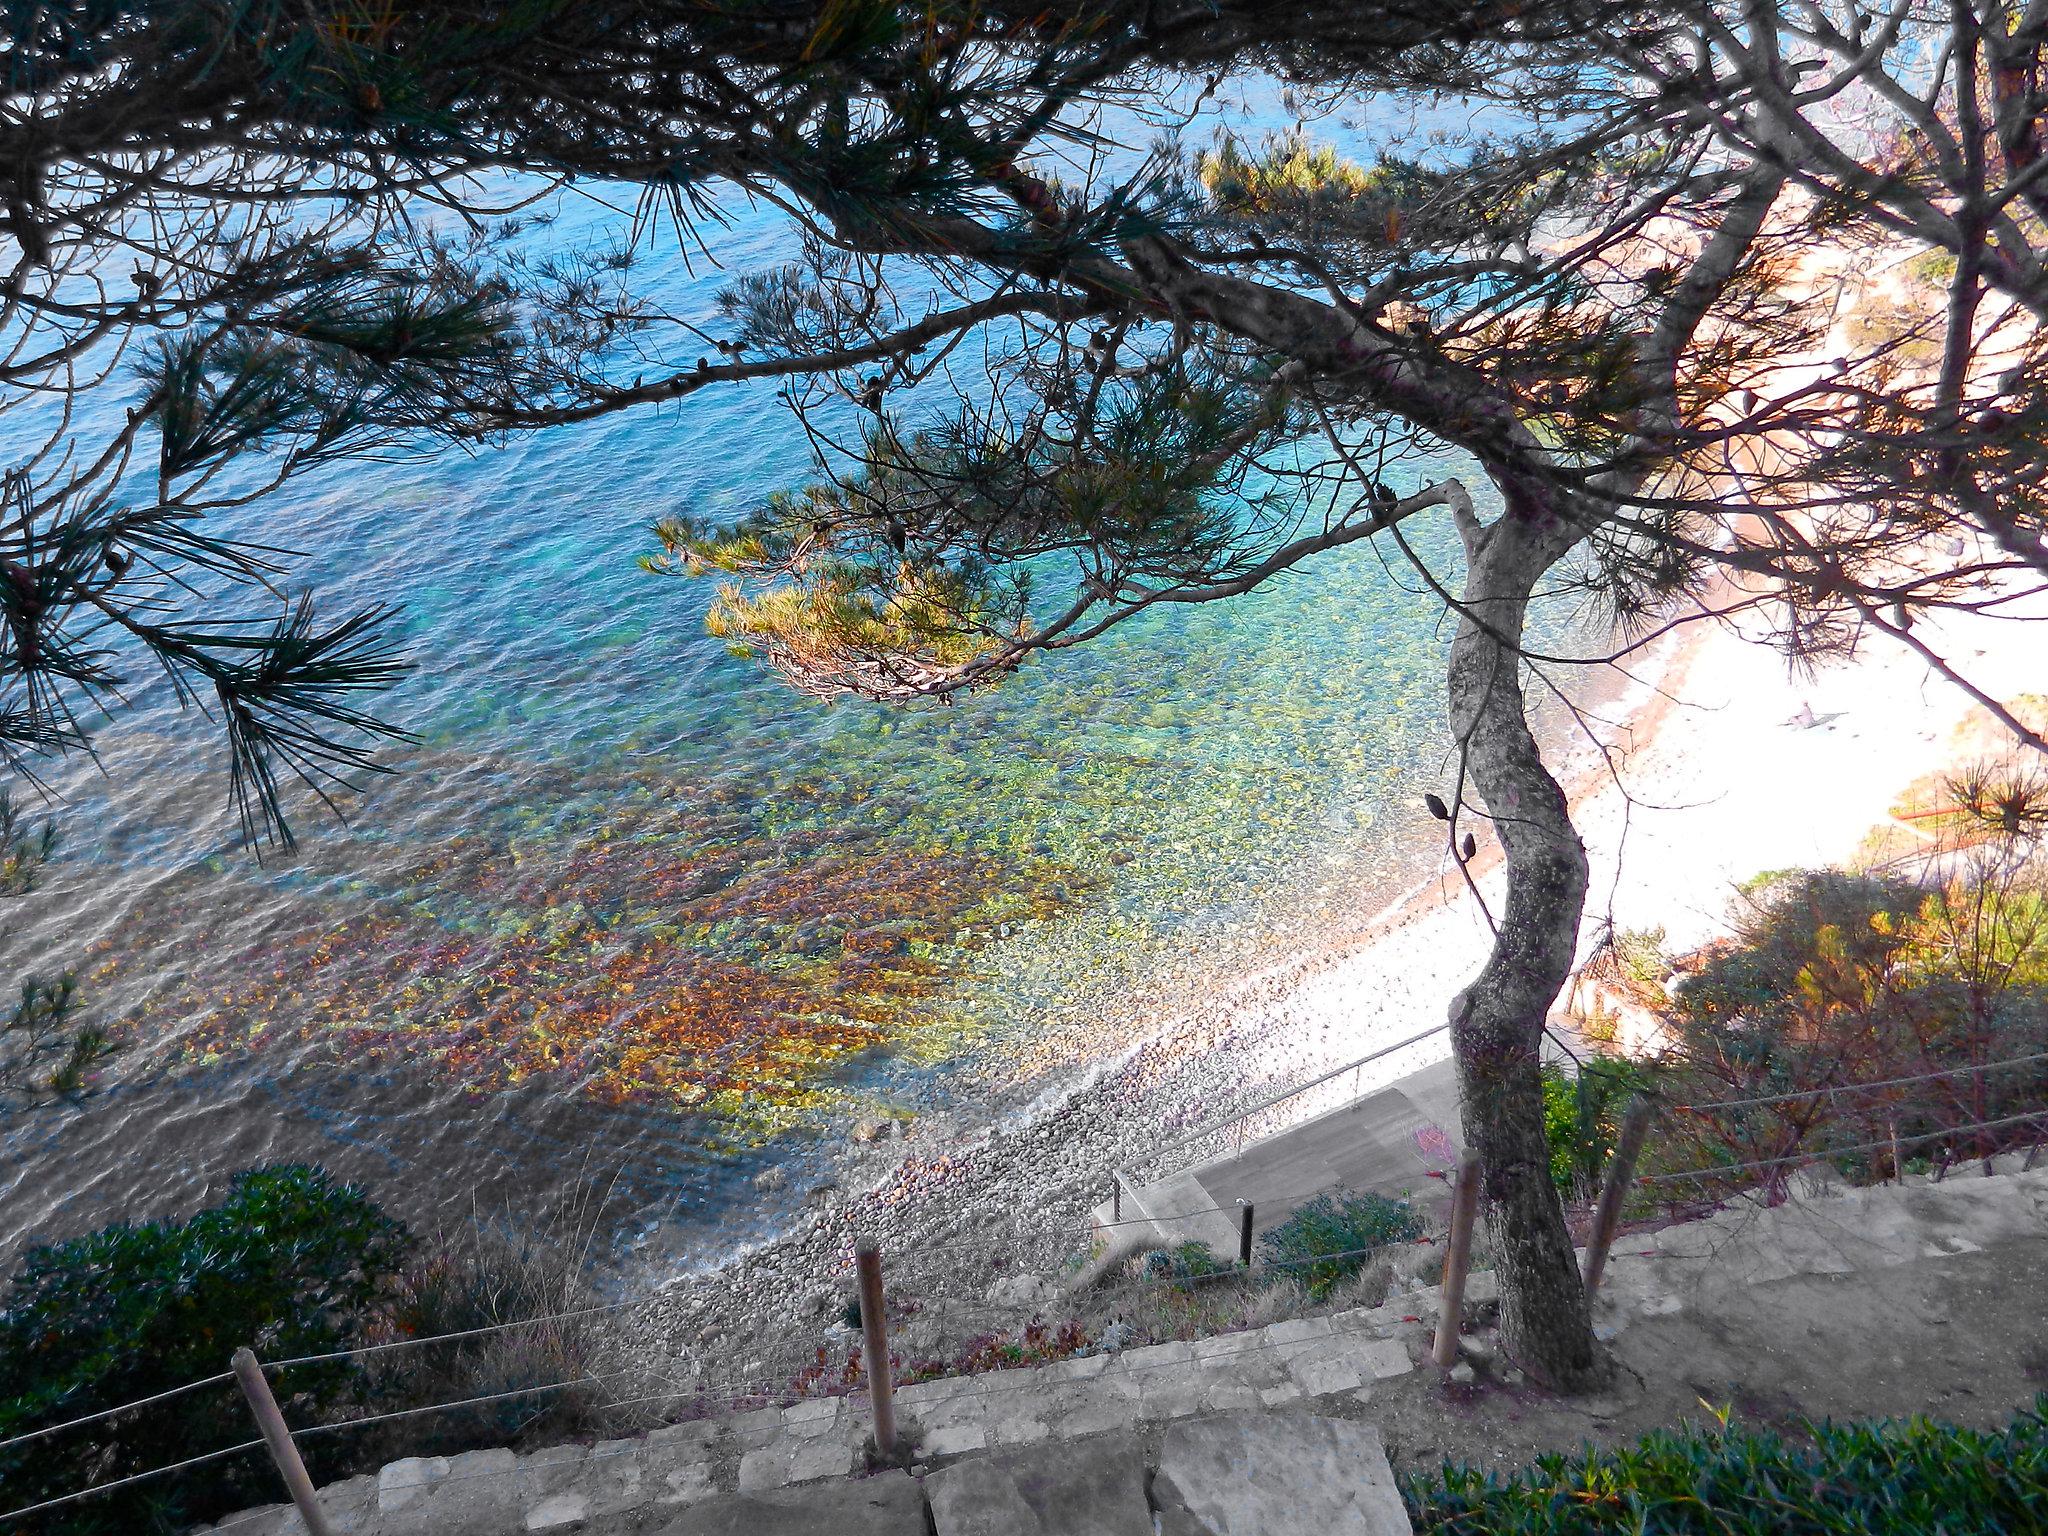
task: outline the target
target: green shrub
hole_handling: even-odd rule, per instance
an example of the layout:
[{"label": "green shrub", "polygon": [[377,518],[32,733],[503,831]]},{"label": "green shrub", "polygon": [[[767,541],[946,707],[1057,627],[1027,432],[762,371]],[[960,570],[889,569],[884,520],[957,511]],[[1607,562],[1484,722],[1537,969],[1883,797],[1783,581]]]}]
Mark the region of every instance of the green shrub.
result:
[{"label": "green shrub", "polygon": [[1295,1210],[1287,1220],[1258,1239],[1262,1258],[1304,1285],[1311,1301],[1323,1300],[1338,1283],[1366,1266],[1373,1249],[1420,1238],[1424,1225],[1407,1202],[1372,1193],[1355,1194],[1340,1190],[1318,1195]]},{"label": "green shrub", "polygon": [[[306,1165],[280,1165],[238,1174],[223,1201],[184,1220],[120,1225],[26,1253],[0,1311],[0,1439],[109,1408],[225,1369],[235,1348],[246,1343],[267,1359],[323,1354],[361,1343],[379,1293],[399,1267],[407,1243],[405,1228],[380,1212],[361,1191]],[[160,1405],[0,1451],[4,1507],[19,1507],[253,1438],[246,1405],[231,1381],[186,1394]],[[37,1529],[66,1533],[164,1530],[249,1503],[275,1501],[275,1475],[258,1452],[51,1511]],[[302,1423],[326,1415],[354,1392],[359,1373],[344,1361],[290,1368],[271,1377],[288,1417]]]},{"label": "green shrub", "polygon": [[[2048,1096],[2048,1072],[2029,1057],[2048,1049],[2048,864],[2036,853],[2022,861],[2008,843],[1973,844],[1952,878],[1919,880],[1826,870],[1782,872],[1747,891],[1734,910],[1734,942],[1715,947],[1670,1003],[1665,1019],[1673,1045],[1659,1071],[1675,1102],[1695,1104],[1736,1101],[1741,1107],[1660,1119],[1651,1150],[1652,1170],[1673,1173],[1795,1155],[1831,1162],[1841,1176],[1860,1181],[1882,1176],[1891,1161],[1882,1143],[1893,1126],[1908,1156],[1976,1156],[2039,1134],[2023,1118]],[[2024,786],[1977,771],[1948,784],[1945,799],[2001,816]],[[1927,1082],[1869,1095],[1821,1095],[1846,1084],[1880,1082],[1932,1073],[1956,1073],[1948,1083]],[[2013,1064],[1966,1074],[1957,1069],[1987,1062]],[[2010,1123],[1983,1131],[1957,1129],[1985,1121]]]},{"label": "green shrub", "polygon": [[1434,1475],[1403,1479],[1404,1496],[1418,1536],[1649,1536],[1884,1536],[1908,1532],[1940,1532],[1947,1536],[1997,1536],[2044,1529],[2048,1516],[2048,1393],[2003,1430],[1979,1432],[1924,1419],[1808,1425],[1809,1444],[1796,1443],[1772,1431],[1718,1424],[1654,1432],[1632,1446],[1543,1457],[1511,1479],[1448,1463]]},{"label": "green shrub", "polygon": [[1542,1067],[1546,1133],[1553,1181],[1565,1199],[1589,1200],[1595,1197],[1603,1169],[1612,1154],[1629,1102],[1651,1082],[1648,1070],[1624,1057],[1596,1054],[1588,1057],[1577,1074],[1569,1074],[1553,1062]]},{"label": "green shrub", "polygon": [[1191,1240],[1170,1249],[1150,1250],[1139,1259],[1138,1268],[1142,1279],[1148,1281],[1165,1281],[1184,1287],[1208,1279],[1233,1273],[1233,1266],[1218,1258],[1208,1244]]}]

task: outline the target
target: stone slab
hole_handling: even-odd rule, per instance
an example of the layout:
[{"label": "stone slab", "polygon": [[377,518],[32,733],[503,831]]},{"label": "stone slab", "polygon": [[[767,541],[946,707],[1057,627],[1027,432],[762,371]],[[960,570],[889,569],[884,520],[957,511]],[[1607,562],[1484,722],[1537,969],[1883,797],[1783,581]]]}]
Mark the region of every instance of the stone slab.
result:
[{"label": "stone slab", "polygon": [[579,1530],[592,1521],[633,1509],[658,1493],[665,1495],[667,1488],[647,1489],[643,1458],[647,1446],[639,1438],[601,1442],[590,1450],[575,1446],[548,1447],[522,1459],[518,1471],[524,1503],[524,1529],[530,1532]]},{"label": "stone slab", "polygon": [[643,1518],[635,1528],[636,1536],[929,1536],[919,1484],[903,1471],[890,1471],[872,1477],[764,1492],[722,1495],[681,1510]]},{"label": "stone slab", "polygon": [[1316,1536],[1412,1536],[1410,1526],[1377,1430],[1351,1421],[1291,1413],[1241,1413],[1175,1424],[1166,1434],[1153,1487],[1161,1536],[1262,1536],[1282,1532],[1312,1533]]},{"label": "stone slab", "polygon": [[445,1457],[409,1458],[386,1465],[377,1476],[377,1514],[384,1529],[432,1530],[440,1536],[494,1536],[517,1527],[524,1499],[519,1477],[519,1459],[511,1450],[501,1448]]},{"label": "stone slab", "polygon": [[936,1536],[1155,1536],[1145,1492],[1143,1451],[1133,1434],[1119,1433],[1086,1440],[1026,1446],[963,1462],[928,1476],[924,1484]]}]

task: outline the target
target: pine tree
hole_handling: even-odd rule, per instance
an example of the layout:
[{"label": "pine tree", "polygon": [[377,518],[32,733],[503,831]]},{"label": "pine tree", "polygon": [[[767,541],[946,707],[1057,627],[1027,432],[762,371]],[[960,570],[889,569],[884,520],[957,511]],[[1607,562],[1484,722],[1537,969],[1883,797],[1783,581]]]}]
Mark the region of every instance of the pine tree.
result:
[{"label": "pine tree", "polygon": [[[1769,617],[1784,647],[1810,656],[1886,630],[1968,684],[1915,619],[2006,602],[2013,577],[2039,577],[2047,295],[2036,161],[2042,16],[1976,0],[1924,17],[1856,3],[1620,6],[1564,0],[1266,6],[1246,0],[1059,0],[1054,5],[850,0],[307,6],[295,0],[168,0],[155,6],[15,6],[0,173],[9,262],[0,410],[91,388],[142,388],[114,441],[82,447],[64,423],[10,480],[0,523],[0,751],[14,767],[85,745],[85,707],[112,702],[128,657],[148,655],[224,722],[249,827],[288,838],[278,791],[294,775],[323,790],[376,767],[373,693],[400,675],[381,610],[327,621],[303,598],[279,602],[273,556],[208,536],[205,514],[346,456],[537,430],[768,376],[832,456],[815,484],[770,497],[734,527],[665,521],[655,568],[727,575],[713,623],[807,691],[901,701],[951,697],[1161,605],[1226,600],[1332,549],[1372,539],[1416,567],[1427,609],[1455,617],[1447,674],[1458,772],[1442,818],[1449,851],[1483,818],[1504,852],[1508,888],[1487,966],[1450,1005],[1469,1136],[1481,1152],[1500,1250],[1508,1345],[1536,1376],[1569,1387],[1600,1372],[1543,1137],[1540,1036],[1573,957],[1587,883],[1585,851],[1528,724],[1525,689],[1555,683],[1524,631],[1537,592],[1579,589],[1622,621],[1625,647],[1679,618],[1738,608]],[[481,172],[633,189],[653,230],[716,243],[721,198],[772,197],[803,236],[786,265],[735,277],[715,348],[637,292],[633,250],[531,265],[512,256]],[[1807,275],[1849,241],[1954,259],[1937,301],[1871,314],[1844,344]],[[1485,110],[1469,132],[1338,155],[1308,124],[1402,92],[1461,96]],[[1282,76],[1303,126],[1267,143],[1185,141],[1205,100]],[[1447,518],[1465,550],[1461,574],[1413,558],[1411,530]],[[1491,490],[1415,481],[1406,466],[1447,449],[1467,455]],[[147,506],[115,494],[133,463],[157,466]],[[240,609],[186,597],[192,575],[242,596]]]}]

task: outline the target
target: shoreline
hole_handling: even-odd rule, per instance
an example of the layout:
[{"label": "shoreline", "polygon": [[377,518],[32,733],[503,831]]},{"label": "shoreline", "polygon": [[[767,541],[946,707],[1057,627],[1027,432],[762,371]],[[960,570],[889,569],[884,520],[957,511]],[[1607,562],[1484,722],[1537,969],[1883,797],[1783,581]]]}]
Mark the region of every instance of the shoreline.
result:
[{"label": "shoreline", "polygon": [[[1077,1248],[1091,1209],[1109,1195],[1111,1172],[1240,1104],[1346,1063],[1441,1019],[1490,946],[1487,927],[1460,875],[1439,867],[1291,954],[1273,933],[1265,960],[1128,1000],[1150,1027],[1110,1020],[1111,1045],[1058,1081],[1043,1073],[1019,1103],[992,1106],[988,1125],[967,1135],[949,1111],[921,1118],[906,1135],[851,1148],[836,1189],[789,1233],[734,1256],[652,1308],[635,1331],[643,1346],[686,1362],[699,1342],[737,1330],[811,1330],[837,1312],[856,1237],[879,1241],[885,1254],[972,1243],[1015,1256],[1019,1233],[1064,1228]],[[1673,947],[1693,947],[1720,931],[1740,883],[1767,869],[1846,862],[1908,784],[1950,763],[1973,702],[1902,647],[1883,646],[1802,677],[1735,624],[1701,620],[1657,639],[1627,671],[1596,663],[1574,698],[1595,735],[1550,740],[1592,868],[1580,953],[1604,925],[1663,928]],[[1975,681],[2004,700],[2048,672],[2009,622],[1954,615],[1941,621],[1948,653],[1972,657]],[[1440,1037],[1380,1063],[1385,1081],[1449,1053]],[[1289,1108],[1286,1123],[1354,1096],[1347,1081]],[[1499,860],[1481,852],[1472,881],[1490,903],[1500,894]],[[1331,881],[1299,905],[1327,905]]]},{"label": "shoreline", "polygon": [[[1056,1036],[1089,1035],[1097,1052],[1066,1067],[1003,1081],[993,1066],[984,1124],[970,1131],[949,1111],[922,1116],[904,1137],[848,1147],[826,1199],[782,1235],[738,1251],[679,1285],[674,1305],[661,1304],[640,1332],[644,1347],[687,1355],[704,1334],[812,1324],[836,1313],[856,1238],[878,1240],[886,1253],[980,1240],[1002,1249],[1007,1227],[1062,1228],[1069,1247],[1080,1247],[1091,1210],[1109,1196],[1111,1174],[1197,1126],[1443,1020],[1452,997],[1476,970],[1491,941],[1421,801],[1418,785],[1411,823],[1377,850],[1397,871],[1392,879],[1360,880],[1349,866],[1307,884],[1262,917],[1246,954],[1149,977],[1106,1018],[1077,1001],[1055,1025]],[[1653,696],[1668,660],[1646,685],[1602,664],[1585,670],[1579,708],[1635,721],[1633,691]],[[1594,746],[1552,722],[1560,775],[1569,785],[1598,773]],[[1449,1054],[1442,1037],[1402,1050],[1379,1067],[1393,1078]],[[1473,864],[1480,885],[1497,876],[1497,854],[1483,851]],[[1303,923],[1315,925],[1313,944],[1297,945]],[[1324,1096],[1348,1100],[1349,1085],[1338,1084]]]}]

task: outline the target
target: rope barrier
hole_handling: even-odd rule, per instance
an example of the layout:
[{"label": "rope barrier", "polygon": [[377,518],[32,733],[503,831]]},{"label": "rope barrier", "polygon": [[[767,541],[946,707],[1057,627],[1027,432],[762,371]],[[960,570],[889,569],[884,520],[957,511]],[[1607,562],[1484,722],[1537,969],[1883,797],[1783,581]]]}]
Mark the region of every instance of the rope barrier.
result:
[{"label": "rope barrier", "polygon": [[10,1521],[81,1500],[92,1496],[244,1452],[263,1449],[266,1442],[257,1439],[89,1487],[42,1502],[0,1514],[0,1521]]},{"label": "rope barrier", "polygon": [[626,1375],[637,1374],[635,1370],[621,1370],[536,1386],[512,1389],[448,1402],[390,1411],[374,1415],[331,1422],[290,1431],[295,1440],[335,1431],[355,1429],[387,1421],[461,1409],[520,1397],[537,1395],[579,1386],[594,1385]]},{"label": "rope barrier", "polygon": [[191,1381],[116,1407],[97,1411],[71,1420],[25,1432],[0,1441],[0,1451],[17,1445],[154,1404],[206,1386],[233,1381],[233,1371],[225,1371],[211,1376]]},{"label": "rope barrier", "polygon": [[[617,1302],[446,1333],[390,1341],[319,1354],[262,1362],[266,1371],[456,1341],[551,1323],[630,1310],[687,1294],[684,1287],[672,1285],[663,1290]],[[914,1250],[917,1255],[983,1251],[997,1257],[1031,1241],[1085,1240],[1087,1232],[1063,1227],[1013,1233],[1004,1238],[949,1245],[920,1245]],[[1215,1206],[1157,1217],[1136,1217],[1108,1223],[1090,1223],[1092,1230],[1137,1226],[1170,1225],[1197,1217],[1215,1214],[1235,1216],[1245,1201],[1228,1206]],[[194,1386],[232,1379],[232,1372],[188,1385]]]},{"label": "rope barrier", "polygon": [[[1245,1282],[1267,1275],[1353,1259],[1366,1259],[1401,1247],[1436,1243],[1443,1234],[1435,1233],[1418,1238],[1293,1260],[1263,1260],[1250,1266],[1225,1268],[1211,1274],[1128,1281],[1112,1289],[1115,1295],[1169,1288],[1191,1290],[1208,1283]],[[572,1388],[599,1385],[638,1372],[623,1370],[389,1412],[292,1431],[294,1439]],[[679,1383],[670,1390],[623,1399],[608,1405],[614,1409],[660,1402],[720,1403],[729,1407],[787,1397],[803,1400],[806,1395],[785,1382],[729,1380],[723,1383],[685,1386]],[[263,1447],[264,1441],[257,1439],[80,1490],[0,1515],[0,1520],[12,1521],[120,1488]],[[1715,1178],[1893,1146],[1891,1137],[1880,1141],[1706,1169],[1641,1176],[1640,1184]],[[661,1297],[657,1296],[459,1333],[273,1363],[278,1365],[311,1363],[403,1344],[438,1342],[542,1322],[611,1312]],[[35,1431],[0,1444],[12,1444],[168,1398],[192,1389],[229,1379],[233,1373],[224,1373],[81,1419]],[[1988,1130],[2048,1118],[2048,1108],[1901,1138],[1913,1145],[1978,1130]],[[981,1403],[1006,1394],[1037,1389],[1038,1383],[1013,1382],[999,1386],[992,1381],[958,1396]],[[1232,1359],[1291,1346],[1293,1341],[1252,1343],[1230,1353]],[[1126,1366],[1126,1375],[1180,1365],[1178,1360]],[[592,1453],[587,1460],[637,1453],[637,1444],[615,1452]],[[503,1474],[495,1471],[454,1476],[447,1483]],[[1988,1066],[2023,1064],[2037,1058],[2017,1058]],[[1954,1072],[1904,1080],[1909,1082],[1959,1074]],[[858,1389],[825,1396],[859,1397]],[[225,1528],[256,1518],[253,1512]],[[1849,1088],[1887,1085],[1841,1085]]]},{"label": "rope barrier", "polygon": [[[1355,1258],[1367,1258],[1402,1248],[1434,1245],[1446,1235],[1442,1230],[1419,1237],[1299,1259],[1260,1259],[1248,1267],[1232,1263],[1207,1273],[1127,1281],[1097,1289],[1099,1294],[1122,1295],[1127,1293],[1167,1288],[1190,1289],[1258,1278],[1273,1271],[1308,1268]],[[924,1275],[917,1277],[928,1281],[933,1277]]]},{"label": "rope barrier", "polygon": [[266,1371],[300,1365],[326,1362],[500,1333],[514,1329],[623,1311],[660,1301],[673,1294],[672,1288],[619,1302],[494,1324],[442,1334],[395,1340],[308,1356],[263,1362]]},{"label": "rope barrier", "polygon": [[1677,1110],[1694,1113],[1709,1113],[1719,1110],[1762,1106],[1842,1093],[1864,1092],[2048,1061],[2048,1051],[1993,1062],[1964,1066],[1898,1078],[1851,1084],[1843,1084],[1747,1099],[1715,1101],[1704,1104],[1673,1106]]},{"label": "rope barrier", "polygon": [[[673,1285],[660,1291],[616,1302],[467,1329],[262,1362],[266,1373],[298,1366],[323,1363],[493,1335],[524,1328],[622,1312],[676,1298],[684,1289]],[[139,1399],[0,1440],[1,1450],[144,1408],[194,1390],[234,1380],[232,1371],[225,1371],[175,1386]],[[1015,1234],[1009,1239],[967,1244],[921,1247],[919,1253],[986,1251],[997,1255],[1024,1242],[1082,1238],[1086,1234],[1063,1228]],[[1234,1214],[1236,1207],[1217,1206],[1164,1218],[1168,1222],[1213,1214]],[[1123,1227],[1153,1225],[1153,1218],[1135,1218],[1097,1226]],[[523,1391],[540,1392],[583,1383],[568,1382]],[[366,1419],[341,1421],[334,1428],[374,1422]],[[438,1406],[449,1408],[474,1405],[479,1399]]]},{"label": "rope barrier", "polygon": [[[688,1389],[620,1400],[610,1406],[622,1408],[688,1397],[697,1402],[717,1402],[733,1408],[761,1400],[796,1395],[784,1389],[764,1390],[737,1394],[697,1392]],[[957,1401],[972,1400],[978,1404],[1040,1388],[1037,1382],[996,1382],[991,1378],[1006,1371],[964,1379],[989,1383],[958,1394]],[[1250,1344],[1227,1355],[1232,1362],[1278,1350],[1301,1348],[1301,1341],[1269,1341]],[[1180,1360],[1165,1360],[1149,1363],[1125,1364],[1121,1350],[1114,1355],[1126,1376],[1138,1376],[1183,1365]],[[516,1468],[454,1474],[436,1481],[435,1487],[518,1474]],[[618,1450],[590,1452],[578,1465],[639,1454],[641,1447],[637,1441]],[[251,1511],[218,1526],[217,1530],[229,1530],[269,1515],[270,1511]],[[867,1398],[864,1388],[840,1394],[824,1394],[858,1401]],[[906,1390],[922,1383],[899,1383],[899,1390]]]},{"label": "rope barrier", "polygon": [[[1108,1288],[1108,1299],[1165,1289],[1187,1291],[1384,1254],[1397,1248],[1439,1242],[1443,1233],[1298,1259],[1263,1259],[1247,1266],[1229,1265],[1210,1273],[1135,1279]],[[280,1369],[486,1336],[512,1330],[623,1312],[678,1296],[678,1286],[647,1295],[538,1317],[264,1363],[265,1369]],[[660,1375],[643,1367],[596,1374],[312,1426],[291,1432],[296,1439],[604,1383],[635,1374]],[[808,1361],[783,1381],[752,1380],[688,1386],[620,1400],[612,1408],[679,1400],[734,1405],[807,1395],[790,1384],[809,1367]],[[1893,1079],[1679,1108],[1699,1113],[1886,1088],[2048,1061],[2048,1051],[2000,1061]],[[1711,1168],[1644,1175],[1639,1184],[1713,1179],[1888,1148],[1896,1143],[1887,1139]],[[262,1447],[257,1439],[80,1490],[0,1515],[9,1521]],[[1,1440],[0,1450],[146,1407],[234,1377],[224,1371],[128,1403]],[[1916,1144],[2048,1118],[2048,1108],[1902,1137],[1901,1143]],[[919,1254],[986,1251],[996,1255],[1037,1238],[1076,1238],[1083,1234],[1060,1229],[976,1243],[913,1250]],[[1192,1217],[1231,1213],[1240,1207],[1217,1206],[1156,1219],[1143,1217],[1103,1224],[1112,1227],[1166,1224]],[[1354,1069],[1347,1066],[1246,1112],[1245,1117]],[[1433,1029],[1375,1054],[1384,1056],[1440,1031]],[[985,1398],[1003,1390],[1029,1390],[1019,1387],[985,1389],[974,1395]],[[917,1277],[929,1285],[939,1278],[927,1272]]]},{"label": "rope barrier", "polygon": [[[1690,1179],[1695,1180],[1720,1178],[1731,1174],[1803,1163],[1810,1163],[1861,1152],[1886,1149],[1894,1144],[1891,1137],[1880,1140],[1844,1147],[1827,1147],[1782,1157],[1696,1170],[1670,1172],[1640,1176],[1636,1183],[1659,1183]],[[1916,1144],[1980,1130],[1989,1130],[2048,1118],[2048,1107],[2015,1115],[1898,1138],[1899,1144]]]},{"label": "rope barrier", "polygon": [[[784,1384],[764,1382],[725,1383],[718,1388],[677,1386],[674,1390],[623,1399],[608,1405],[615,1409],[683,1399],[700,1403],[710,1401],[736,1407],[744,1403],[789,1396],[803,1399]],[[632,1373],[622,1371],[372,1416],[293,1431],[294,1439],[396,1419],[584,1385],[591,1385]],[[12,1520],[100,1493],[264,1446],[258,1439],[89,1488],[0,1515],[0,1520]],[[1216,1279],[1247,1278],[1259,1272],[1371,1255],[1406,1244],[1390,1244],[1298,1261],[1271,1261],[1250,1270],[1224,1271]],[[1037,1383],[991,1383],[960,1395],[981,1401],[1036,1388]],[[1275,1341],[1249,1345],[1231,1353],[1231,1358],[1297,1346],[1298,1341]],[[1179,1360],[1127,1365],[1125,1372],[1132,1375],[1178,1366]],[[586,1462],[638,1453],[636,1444],[617,1451],[590,1453]],[[505,1474],[497,1470],[458,1475],[441,1480],[437,1485]],[[1165,1283],[1188,1284],[1184,1282],[1136,1282],[1127,1289],[1149,1289]],[[226,1529],[259,1517],[253,1512],[220,1528]],[[733,1391],[734,1386],[752,1387],[758,1390]],[[854,1397],[864,1393],[850,1392],[836,1395]]]}]

